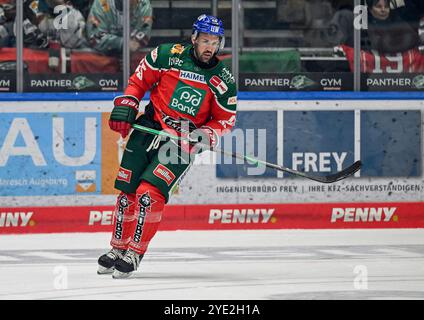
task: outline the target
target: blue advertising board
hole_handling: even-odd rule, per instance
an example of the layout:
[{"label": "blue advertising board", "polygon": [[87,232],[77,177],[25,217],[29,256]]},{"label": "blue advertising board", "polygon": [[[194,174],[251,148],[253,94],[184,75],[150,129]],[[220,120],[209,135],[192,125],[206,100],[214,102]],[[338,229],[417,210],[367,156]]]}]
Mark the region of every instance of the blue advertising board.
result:
[{"label": "blue advertising board", "polygon": [[101,165],[101,113],[67,113],[2,113],[0,119],[0,196],[27,195],[31,196],[42,195],[66,195],[81,192],[100,193]]},{"label": "blue advertising board", "polygon": [[[267,162],[273,163],[277,163],[277,113],[274,111],[239,111],[237,114],[237,121],[232,133],[221,139],[220,146],[222,149],[241,154],[245,154]],[[241,164],[239,159],[232,158],[221,154],[216,168],[216,173],[217,177],[234,178],[251,176],[276,177],[277,174],[275,170],[249,163],[243,160]]]},{"label": "blue advertising board", "polygon": [[284,151],[284,165],[295,170],[315,173],[319,175],[339,171],[348,166],[354,162],[354,112],[350,111],[285,111],[284,116],[283,135],[284,139],[283,143]]},{"label": "blue advertising board", "polygon": [[[249,154],[272,163],[277,163],[286,167],[301,171],[324,175],[340,171],[354,162],[357,157],[364,163],[360,173],[360,177],[417,177],[421,176],[422,159],[421,140],[422,135],[421,120],[421,110],[392,110],[360,111],[359,118],[355,118],[355,110],[341,111],[321,111],[282,111],[282,123],[278,123],[278,111],[250,111],[238,112],[238,118],[235,130],[242,130],[245,134],[249,129],[258,132],[261,128],[266,130],[266,141],[246,138],[244,146],[251,145],[250,149],[255,150],[256,154]],[[217,164],[217,178],[234,178],[252,176],[247,170],[251,165],[247,163],[237,165],[234,159],[229,163],[225,157],[221,157],[221,162]],[[268,170],[255,175],[262,177],[277,177],[276,170]],[[278,150],[283,150],[282,163],[278,163]],[[258,151],[261,145],[266,144],[266,155]],[[359,138],[360,142],[355,148],[355,137]],[[233,151],[238,151],[233,141]],[[294,176],[289,174],[284,174],[285,178]]]},{"label": "blue advertising board", "polygon": [[402,111],[395,111],[388,110],[384,111],[361,111],[361,158],[363,162],[363,166],[361,170],[361,176],[376,177],[414,177],[421,176],[421,111],[406,110]]}]

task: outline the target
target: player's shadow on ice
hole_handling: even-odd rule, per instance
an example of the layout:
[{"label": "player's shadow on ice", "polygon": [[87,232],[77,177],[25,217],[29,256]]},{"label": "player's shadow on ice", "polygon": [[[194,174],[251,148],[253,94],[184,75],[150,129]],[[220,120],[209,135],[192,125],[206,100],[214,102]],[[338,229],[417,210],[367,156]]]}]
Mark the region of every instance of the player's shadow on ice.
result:
[{"label": "player's shadow on ice", "polygon": [[[227,281],[231,279],[235,281],[243,279],[234,279],[234,274],[228,274],[208,272],[195,274],[189,274],[181,272],[170,273],[150,272],[144,272],[140,270],[134,273],[129,277],[121,280],[131,279],[150,280],[154,280],[158,279],[163,280],[188,280],[219,281],[219,280],[223,281]],[[119,278],[115,280],[120,280]]]}]

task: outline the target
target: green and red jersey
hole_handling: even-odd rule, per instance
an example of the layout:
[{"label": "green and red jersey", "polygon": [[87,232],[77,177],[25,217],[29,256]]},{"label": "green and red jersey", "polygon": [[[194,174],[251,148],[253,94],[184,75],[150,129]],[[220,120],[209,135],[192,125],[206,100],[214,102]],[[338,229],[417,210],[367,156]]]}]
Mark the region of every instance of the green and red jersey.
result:
[{"label": "green and red jersey", "polygon": [[154,107],[154,120],[159,121],[164,129],[169,127],[169,119],[175,120],[188,119],[198,128],[202,126],[209,127],[219,136],[229,131],[234,126],[236,117],[237,95],[234,77],[221,61],[211,68],[201,68],[194,60],[190,52],[192,45],[184,46],[180,44],[163,44],[151,51],[140,63],[134,74],[130,77],[129,84],[125,91],[125,95],[131,95],[140,100],[148,90],[152,90],[150,97]]}]

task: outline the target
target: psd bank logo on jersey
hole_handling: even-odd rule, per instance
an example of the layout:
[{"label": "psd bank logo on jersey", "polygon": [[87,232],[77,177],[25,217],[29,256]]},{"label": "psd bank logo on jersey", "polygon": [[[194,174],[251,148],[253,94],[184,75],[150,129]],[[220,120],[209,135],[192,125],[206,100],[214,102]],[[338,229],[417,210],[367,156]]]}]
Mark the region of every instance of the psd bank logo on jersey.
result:
[{"label": "psd bank logo on jersey", "polygon": [[184,82],[179,81],[177,85],[171,98],[169,106],[170,108],[185,114],[192,116],[196,116],[205,97],[206,91],[201,89],[188,86]]}]

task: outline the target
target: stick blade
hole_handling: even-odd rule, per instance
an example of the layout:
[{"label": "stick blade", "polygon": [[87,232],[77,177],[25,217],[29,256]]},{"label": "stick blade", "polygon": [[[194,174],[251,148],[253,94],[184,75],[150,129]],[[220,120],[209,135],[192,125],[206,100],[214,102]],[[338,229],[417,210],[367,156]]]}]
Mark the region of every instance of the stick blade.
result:
[{"label": "stick blade", "polygon": [[361,167],[363,163],[359,160],[343,170],[333,174],[325,176],[314,176],[313,180],[324,183],[333,183],[346,178],[352,175],[358,171]]}]

